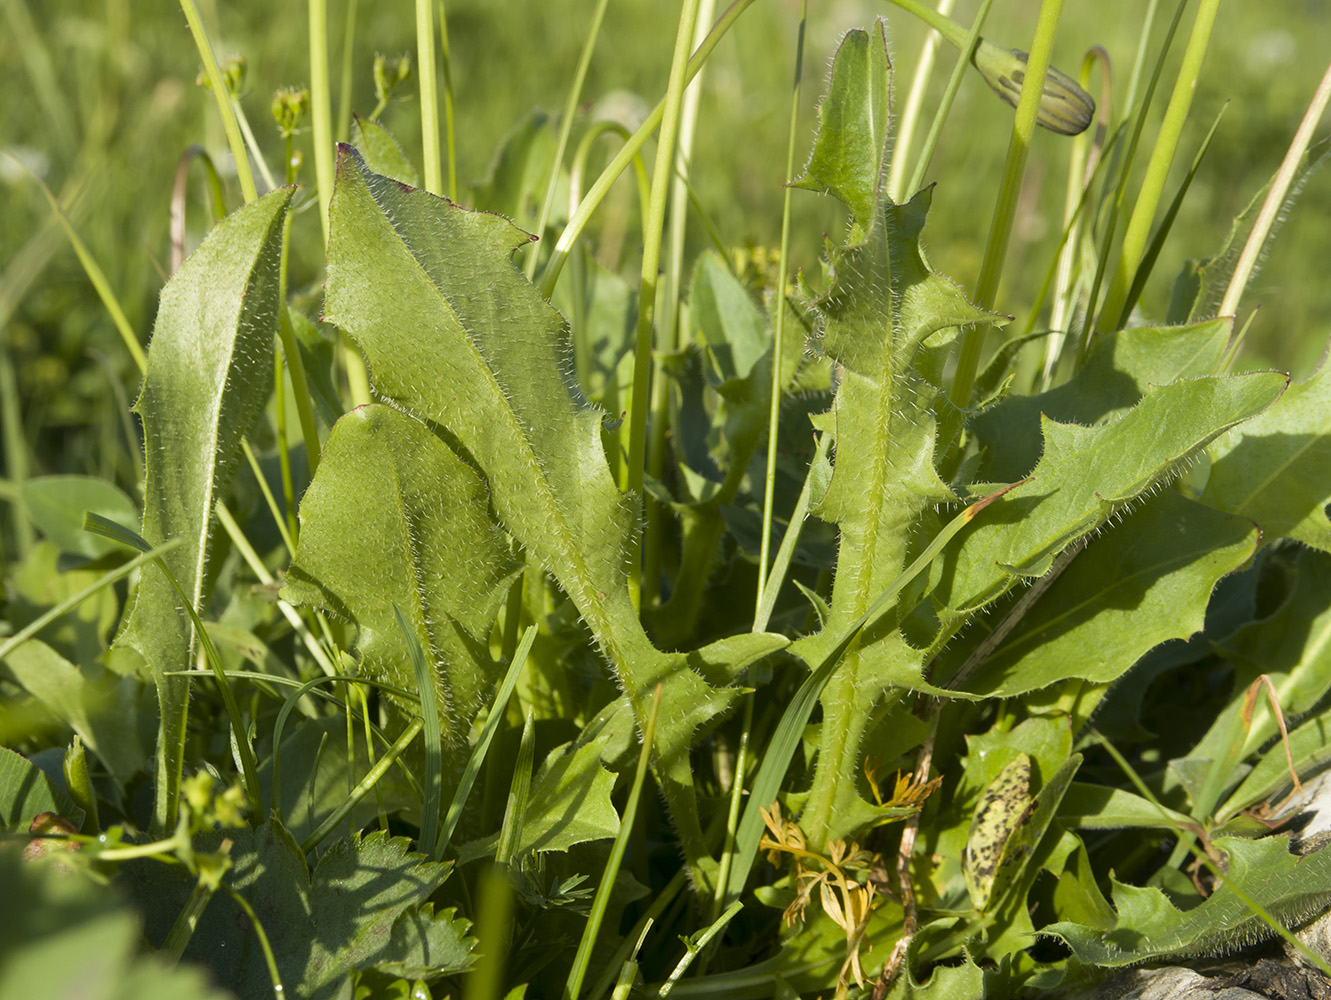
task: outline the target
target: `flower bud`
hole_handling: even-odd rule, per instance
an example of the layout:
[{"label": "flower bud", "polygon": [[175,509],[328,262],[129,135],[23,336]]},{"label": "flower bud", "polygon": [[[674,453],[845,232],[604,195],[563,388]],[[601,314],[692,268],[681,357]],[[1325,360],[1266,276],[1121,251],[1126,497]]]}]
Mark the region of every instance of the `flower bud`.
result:
[{"label": "flower bud", "polygon": [[[1094,117],[1095,105],[1093,98],[1070,77],[1051,66],[1046,76],[1038,110],[1037,123],[1044,128],[1065,135],[1076,135],[1085,130]],[[1009,105],[1016,107],[1026,72],[1028,53],[1014,49],[1005,49],[981,38],[971,61],[991,88]]]},{"label": "flower bud", "polygon": [[283,88],[275,92],[271,108],[272,116],[284,138],[291,135],[295,132],[308,109],[309,101],[309,91],[305,88]]}]

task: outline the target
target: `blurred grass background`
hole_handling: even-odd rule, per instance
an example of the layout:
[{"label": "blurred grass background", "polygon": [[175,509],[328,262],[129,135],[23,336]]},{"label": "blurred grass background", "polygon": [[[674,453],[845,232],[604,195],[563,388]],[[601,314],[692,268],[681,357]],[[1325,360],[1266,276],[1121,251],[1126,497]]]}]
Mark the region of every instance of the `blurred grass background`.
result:
[{"label": "blurred grass background", "polygon": [[[168,255],[168,209],[175,161],[190,143],[205,144],[220,165],[227,154],[210,95],[194,82],[200,68],[183,16],[175,4],[137,5],[128,0],[2,0],[0,148],[19,158],[65,200],[68,210],[144,342],[150,329]],[[133,488],[121,419],[139,375],[37,187],[7,157],[0,157],[0,332],[32,457],[30,474],[85,471]],[[1141,306],[1147,318],[1164,315],[1173,277],[1186,259],[1217,250],[1234,217],[1274,172],[1324,67],[1331,21],[1328,0],[1271,0],[1223,5],[1169,197],[1211,121],[1227,100],[1230,105]],[[692,174],[699,200],[727,242],[775,246],[779,239],[785,141],[798,9],[797,0],[764,0],[745,13],[708,66]],[[592,0],[455,0],[446,6],[453,58],[460,186],[483,179],[502,136],[533,108],[559,113],[594,5]],[[1331,214],[1331,171],[1313,174],[1244,303],[1261,308],[1248,339],[1247,362],[1290,368],[1302,378],[1319,359],[1331,328],[1331,253],[1324,222]],[[926,239],[935,268],[973,288],[1006,148],[1012,113],[971,73],[927,175],[938,184]],[[201,5],[220,56],[243,55],[249,64],[244,106],[275,171],[282,149],[268,110],[274,89],[308,81],[306,4],[236,0]],[[649,108],[664,90],[679,4],[611,3],[584,93],[588,105],[617,94],[621,105]],[[1068,140],[1041,131],[1033,151],[1027,197],[997,304],[1023,321],[1059,239]],[[844,31],[886,16],[895,64],[895,101],[904,101],[924,30],[913,18],[891,4],[838,0],[810,5],[800,146],[807,151],[816,105],[837,40]],[[1084,50],[1097,43],[1110,51],[1121,95],[1133,58],[1147,0],[1065,6],[1055,63],[1075,76]],[[364,115],[373,108],[372,56],[415,52],[412,5],[360,5],[356,29],[352,107]],[[796,191],[793,260],[815,268],[823,233],[842,224],[832,200]],[[1006,46],[1028,48],[1039,0],[998,0],[984,34]],[[314,212],[297,220],[292,285],[316,285],[321,248]],[[392,104],[382,120],[419,163],[418,106],[412,99]],[[202,174],[192,175],[190,246],[206,229]],[[344,5],[330,9],[330,53],[337,92]],[[945,45],[925,113],[930,114],[955,56]],[[313,182],[313,162],[306,130],[302,181]],[[1167,74],[1154,109],[1157,122],[1173,81]],[[956,16],[965,23],[978,4],[962,0]],[[1188,8],[1175,49],[1182,50],[1193,11]],[[706,244],[702,226],[693,227],[695,250]],[[233,182],[228,207],[240,202]]]}]

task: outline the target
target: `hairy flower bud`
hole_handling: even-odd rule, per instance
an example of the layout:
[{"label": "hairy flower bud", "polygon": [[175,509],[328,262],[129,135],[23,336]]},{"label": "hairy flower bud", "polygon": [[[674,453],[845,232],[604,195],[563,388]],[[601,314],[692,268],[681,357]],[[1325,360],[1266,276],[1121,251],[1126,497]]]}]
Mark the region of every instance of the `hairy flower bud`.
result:
[{"label": "hairy flower bud", "polygon": [[309,91],[305,88],[284,88],[275,92],[271,108],[271,113],[283,137],[294,134],[308,109],[309,101]]},{"label": "hairy flower bud", "polygon": [[[1070,77],[1051,66],[1046,75],[1036,123],[1047,129],[1065,135],[1076,135],[1085,130],[1094,117],[1095,105],[1093,98]],[[1026,72],[1028,53],[1014,49],[1005,49],[981,38],[971,61],[993,90],[1009,105],[1016,107]]]}]

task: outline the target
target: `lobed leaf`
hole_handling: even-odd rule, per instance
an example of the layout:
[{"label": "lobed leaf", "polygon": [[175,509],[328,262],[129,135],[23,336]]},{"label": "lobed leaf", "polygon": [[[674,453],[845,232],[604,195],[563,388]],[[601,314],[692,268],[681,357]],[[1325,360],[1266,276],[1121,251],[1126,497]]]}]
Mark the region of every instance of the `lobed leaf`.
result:
[{"label": "lobed leaf", "polygon": [[[1111,531],[1095,539],[1080,553],[1043,597],[1026,613],[965,687],[970,692],[991,697],[1010,697],[1075,678],[1101,683],[1118,679],[1152,648],[1170,639],[1184,639],[1203,630],[1207,602],[1218,580],[1246,563],[1255,553],[1261,535],[1250,522],[1224,515],[1167,489]],[[959,662],[990,630],[977,627],[948,659]]]},{"label": "lobed leaf", "polygon": [[1047,571],[1055,554],[1080,537],[1096,529],[1135,498],[1156,489],[1185,469],[1212,440],[1275,403],[1285,388],[1288,378],[1281,373],[1261,372],[1227,378],[1205,378],[1146,388],[1142,400],[1118,421],[1095,427],[1061,424],[1041,416],[1044,452],[1029,479],[1004,496],[962,536],[934,594],[936,602],[961,614],[980,607],[1009,587],[1018,576],[1035,577]]},{"label": "lobed leaf", "polygon": [[[910,562],[927,538],[935,506],[955,499],[934,469],[935,418],[932,407],[940,391],[920,374],[915,364],[922,347],[941,353],[957,326],[996,319],[970,304],[957,286],[929,270],[918,243],[932,194],[927,188],[904,206],[884,204],[878,224],[862,244],[832,251],[833,283],[820,308],[825,318],[825,349],[844,369],[834,405],[836,457],[831,481],[816,513],[839,526],[840,543],[827,628],[793,647],[809,664],[817,664]],[[814,844],[842,834],[869,819],[855,781],[858,748],[874,703],[891,689],[932,690],[921,675],[922,653],[905,642],[890,614],[847,653],[822,694],[824,720],[812,792],[802,820]]]},{"label": "lobed leaf", "polygon": [[[268,938],[287,994],[313,1000],[327,1000],[340,995],[349,977],[358,971],[381,967],[393,973],[410,968],[423,978],[461,972],[471,966],[475,940],[466,936],[469,924],[449,911],[436,913],[427,898],[448,878],[452,864],[436,864],[409,850],[409,841],[380,832],[333,843],[310,872],[293,838],[279,823],[271,821],[255,830],[232,831],[230,886],[250,903]],[[205,911],[183,957],[209,965],[218,982],[242,996],[272,995],[269,974],[252,928],[233,902],[219,895]],[[146,872],[144,881],[129,886],[138,896],[182,893],[189,890],[174,873]]]},{"label": "lobed leaf", "polygon": [[1276,836],[1253,840],[1219,837],[1213,843],[1228,855],[1228,868],[1215,892],[1198,905],[1181,911],[1160,888],[1130,886],[1111,878],[1113,906],[1117,912],[1117,924],[1108,930],[1060,920],[1041,929],[1040,933],[1063,940],[1079,961],[1111,968],[1121,967],[1163,957],[1223,954],[1265,939],[1274,933],[1252,910],[1234,887],[1286,924],[1299,922],[1324,907],[1331,896],[1331,851],[1321,850],[1300,858],[1289,853],[1287,838]]},{"label": "lobed leaf", "polygon": [[1097,336],[1085,365],[1070,380],[1034,396],[1011,395],[972,418],[968,425],[980,442],[981,456],[977,477],[988,482],[1013,482],[1031,473],[1041,455],[1040,415],[1060,423],[1091,425],[1108,423],[1121,416],[1140,401],[1149,387],[1213,374],[1222,361],[1233,321],[1227,318],[1189,326],[1132,328]]}]

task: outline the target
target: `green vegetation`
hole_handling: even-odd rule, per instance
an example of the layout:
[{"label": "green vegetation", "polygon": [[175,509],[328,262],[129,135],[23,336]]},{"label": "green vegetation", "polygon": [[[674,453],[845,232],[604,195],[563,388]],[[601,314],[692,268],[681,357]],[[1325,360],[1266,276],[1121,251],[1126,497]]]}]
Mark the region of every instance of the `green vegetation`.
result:
[{"label": "green vegetation", "polygon": [[[911,0],[845,25],[786,3],[560,10],[476,7],[419,1],[414,26],[365,8],[196,8],[146,23],[122,0],[98,14],[8,0],[8,46],[32,93],[7,120],[0,288],[3,590],[0,594],[0,898],[0,996],[56,995],[302,997],[999,997],[1085,984],[1128,964],[1224,952],[1289,930],[1331,904],[1331,854],[1271,833],[1325,762],[1331,711],[1331,433],[1321,227],[1298,222],[1328,199],[1314,140],[1331,84],[1299,62],[1295,16],[1147,3],[1127,37],[1121,10],[1061,18],[1058,0],[980,8],[956,24]],[[933,78],[911,83],[928,24],[946,36]],[[1249,90],[1241,71],[1270,48],[1282,69]],[[1274,223],[1302,187],[1288,242],[1273,241]],[[1239,92],[1218,123],[1217,87]]]}]

